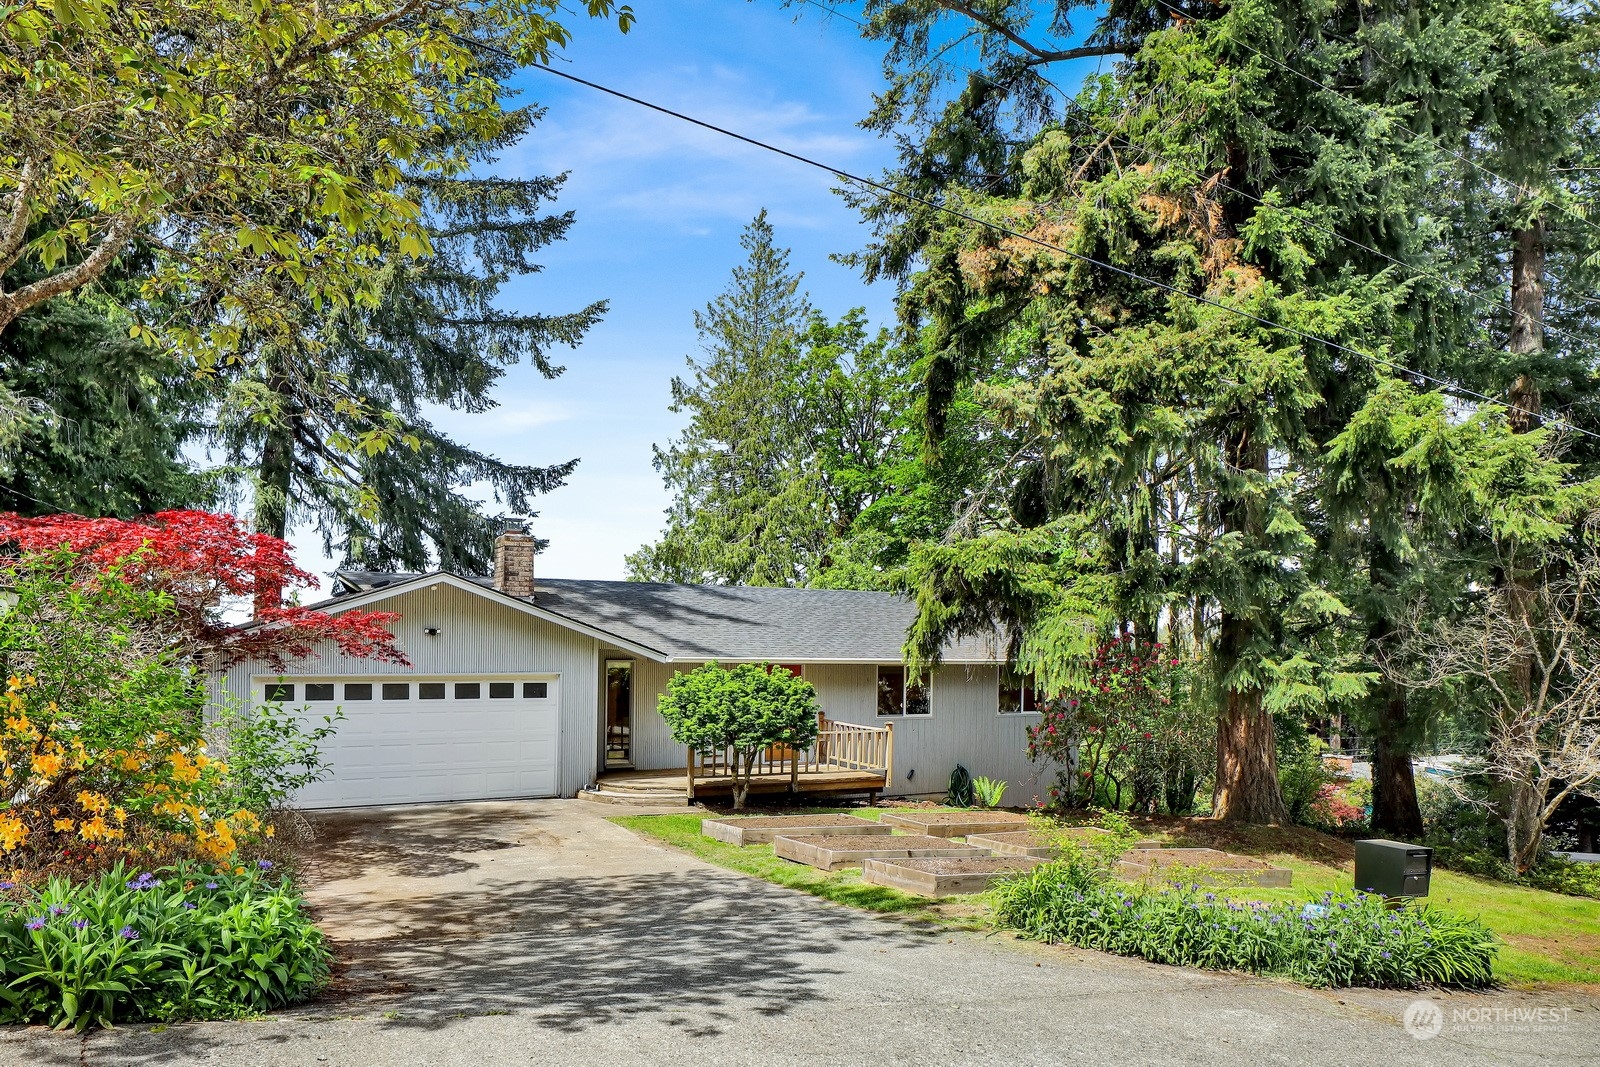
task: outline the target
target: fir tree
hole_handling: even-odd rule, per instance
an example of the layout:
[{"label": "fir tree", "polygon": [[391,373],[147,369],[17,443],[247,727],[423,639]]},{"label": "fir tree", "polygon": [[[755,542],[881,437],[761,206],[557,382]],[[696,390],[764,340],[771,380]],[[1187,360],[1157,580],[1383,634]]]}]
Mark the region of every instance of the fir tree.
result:
[{"label": "fir tree", "polygon": [[[439,566],[481,574],[489,566],[494,536],[509,523],[532,515],[532,499],[562,484],[577,460],[541,466],[509,463],[453,440],[428,421],[429,405],[479,413],[497,406],[492,392],[509,367],[527,363],[548,379],[561,374],[551,349],[576,346],[607,308],[603,301],[567,314],[509,312],[499,305],[500,291],[509,280],[539,272],[534,254],[564,236],[574,220],[571,213],[543,213],[565,178],[442,177],[417,172],[407,186],[423,207],[434,254],[418,261],[392,257],[382,268],[377,307],[321,314],[303,303],[295,306],[318,345],[315,361],[275,348],[250,364],[256,373],[229,383],[216,439],[252,497],[257,529],[282,537],[297,521],[308,520],[347,562],[377,568]],[[531,131],[541,112],[534,107],[506,111],[491,133],[457,134],[441,129],[438,151],[467,156],[481,167]],[[489,515],[467,492],[486,485],[506,515]]]},{"label": "fir tree", "polygon": [[896,461],[902,459],[909,375],[902,353],[883,332],[873,335],[860,308],[833,322],[810,307],[763,211],[740,238],[747,262],[734,269],[728,288],[694,316],[705,356],[688,360],[690,374],[672,382],[672,411],[689,414],[689,425],[671,445],[656,449],[655,462],[673,496],[662,538],[627,558],[631,577],[640,580],[762,585],[871,584],[882,581],[882,543],[869,548],[853,543],[858,520],[891,492]]}]

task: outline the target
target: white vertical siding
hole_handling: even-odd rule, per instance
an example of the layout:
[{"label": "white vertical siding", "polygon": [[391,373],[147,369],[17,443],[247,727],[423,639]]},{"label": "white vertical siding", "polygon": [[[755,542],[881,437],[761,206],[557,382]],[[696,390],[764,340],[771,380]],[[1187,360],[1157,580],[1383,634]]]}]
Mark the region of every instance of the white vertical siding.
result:
[{"label": "white vertical siding", "polygon": [[[589,637],[541,620],[477,594],[444,585],[394,596],[375,605],[372,610],[400,613],[391,626],[400,648],[411,659],[411,666],[358,659],[342,655],[330,641],[316,648],[317,655],[293,665],[283,676],[360,674],[389,675],[413,673],[431,675],[534,672],[560,674],[561,728],[558,778],[561,795],[572,795],[595,778],[599,751],[600,674],[597,642]],[[277,675],[264,664],[249,661],[233,666],[222,679],[222,686],[235,700],[249,700],[253,675]],[[438,628],[438,636],[424,634],[425,628]]]},{"label": "white vertical siding", "polygon": [[960,763],[974,776],[982,775],[1009,782],[1003,802],[1006,806],[1027,806],[1035,795],[1045,797],[1054,780],[1054,770],[1033,765],[1027,758],[1026,727],[1039,719],[1036,715],[998,714],[997,667],[950,665],[939,669],[932,680],[930,716],[895,716],[894,778],[885,795],[906,796],[924,794],[943,795],[951,772]]},{"label": "white vertical siding", "polygon": [[[998,714],[996,667],[947,666],[936,672],[931,693],[932,715],[880,719],[876,713],[876,664],[804,664],[802,675],[816,687],[820,704],[830,719],[865,725],[895,724],[894,776],[886,795],[944,794],[951,771],[959,762],[973,774],[1007,780],[1006,806],[1025,806],[1036,794],[1044,797],[1053,781],[1053,769],[1042,772],[1027,760],[1025,730],[1038,716]],[[684,762],[684,748],[674,742],[656,706],[673,673],[694,669],[695,664],[662,664],[634,659],[634,759],[637,769],[680,768]]]}]

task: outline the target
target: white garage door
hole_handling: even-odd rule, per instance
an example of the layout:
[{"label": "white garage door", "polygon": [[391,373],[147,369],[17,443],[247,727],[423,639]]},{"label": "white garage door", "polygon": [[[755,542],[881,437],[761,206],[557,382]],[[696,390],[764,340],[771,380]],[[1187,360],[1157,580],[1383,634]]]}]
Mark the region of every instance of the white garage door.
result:
[{"label": "white garage door", "polygon": [[344,717],[321,747],[331,770],[327,777],[302,789],[296,798],[301,807],[314,808],[557,795],[558,791],[559,679],[555,675],[422,677],[369,675],[361,677],[303,677],[257,680],[257,697],[296,709],[314,726],[338,709]]}]

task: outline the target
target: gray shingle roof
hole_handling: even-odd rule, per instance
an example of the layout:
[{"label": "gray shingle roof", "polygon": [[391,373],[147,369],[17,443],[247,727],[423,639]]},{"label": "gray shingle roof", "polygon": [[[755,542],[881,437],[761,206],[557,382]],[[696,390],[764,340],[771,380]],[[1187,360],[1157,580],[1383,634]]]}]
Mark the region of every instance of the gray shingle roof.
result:
[{"label": "gray shingle roof", "polygon": [[[656,651],[675,661],[712,659],[794,662],[837,660],[897,662],[916,610],[910,600],[896,594],[873,591],[666,584],[570,579],[540,579],[532,602],[543,610]],[[415,574],[339,571],[337,576],[348,592],[365,591],[413,578]],[[956,663],[995,662],[998,643],[970,639],[946,650],[944,660]],[[471,578],[489,586],[487,578]]]}]

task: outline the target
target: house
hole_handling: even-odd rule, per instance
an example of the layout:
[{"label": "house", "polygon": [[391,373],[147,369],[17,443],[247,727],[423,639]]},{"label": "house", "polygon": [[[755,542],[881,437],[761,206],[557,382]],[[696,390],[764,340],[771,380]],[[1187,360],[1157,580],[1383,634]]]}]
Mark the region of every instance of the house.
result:
[{"label": "house", "polygon": [[893,796],[942,795],[955,765],[1011,783],[1005,803],[1024,804],[1048,787],[1025,756],[1033,695],[1002,670],[995,642],[966,642],[949,649],[931,678],[913,677],[902,664],[901,648],[915,609],[903,596],[871,591],[708,586],[572,580],[534,580],[534,539],[524,534],[506,534],[497,541],[495,577],[338,571],[336,596],[317,607],[330,613],[359,608],[398,612],[393,630],[410,666],[346,658],[330,645],[286,675],[245,660],[220,679],[228,695],[245,702],[277,701],[315,720],[339,710],[338,731],[322,745],[332,773],[302,791],[298,802],[309,808],[516,797],[572,796],[592,785],[653,775],[690,797],[728,790],[726,761],[717,754],[693,754],[674,742],[656,704],[671,676],[709,661],[780,663],[814,684],[826,722],[819,742],[805,752],[767,751],[757,790],[865,792]]}]

